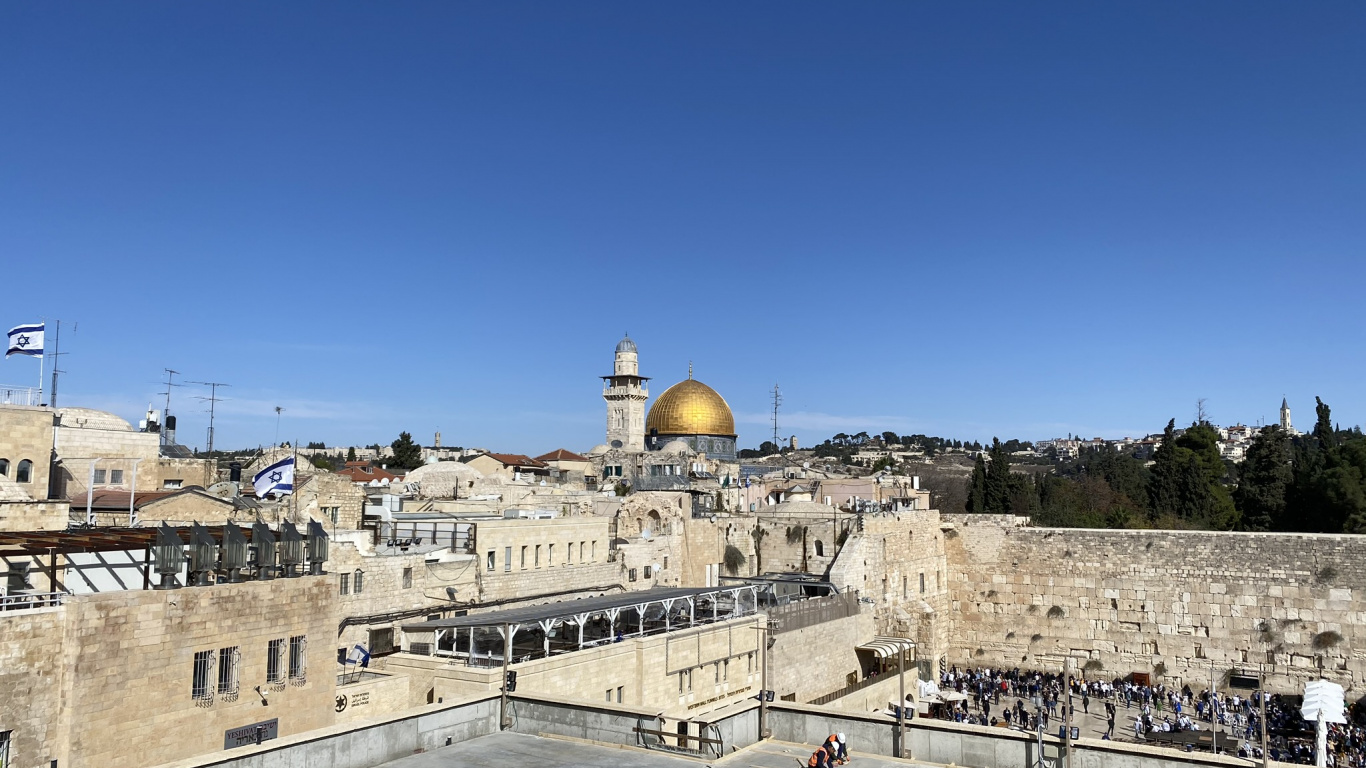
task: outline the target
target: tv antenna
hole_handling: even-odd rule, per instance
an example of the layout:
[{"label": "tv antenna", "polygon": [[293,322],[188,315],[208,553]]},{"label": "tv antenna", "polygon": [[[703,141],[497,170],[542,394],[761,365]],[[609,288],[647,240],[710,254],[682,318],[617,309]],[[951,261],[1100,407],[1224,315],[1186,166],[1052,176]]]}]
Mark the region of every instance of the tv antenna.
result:
[{"label": "tv antenna", "polygon": [[186,382],[186,383],[204,385],[210,387],[211,393],[209,397],[199,396],[195,396],[197,400],[208,402],[210,406],[210,422],[208,427],[207,440],[207,452],[212,455],[214,442],[214,429],[215,407],[216,403],[226,398],[217,398],[216,393],[217,388],[222,387],[229,387],[229,384],[218,382],[198,381]]},{"label": "tv antenna", "polygon": [[779,436],[778,417],[779,409],[782,399],[779,386],[775,383],[772,393],[773,409],[772,421],[773,425],[773,443],[775,447],[780,447],[779,442],[780,438]]},{"label": "tv antenna", "polygon": [[279,444],[279,438],[278,440],[280,421],[280,416],[285,409],[283,407],[276,405],[274,409],[277,416],[277,425],[275,437],[275,443],[277,447]]},{"label": "tv antenna", "polygon": [[165,367],[166,380],[164,383],[166,387],[166,392],[157,394],[162,394],[166,397],[161,428],[161,445],[167,445],[167,425],[172,391],[172,387],[183,386],[183,384],[178,384],[173,382],[173,377],[180,374],[180,372]]},{"label": "tv antenna", "polygon": [[[58,368],[59,357],[67,353],[60,352],[60,335],[61,319],[55,319],[52,359],[52,382],[48,405],[55,410],[57,406],[57,395],[59,374],[67,372]],[[74,323],[72,329],[73,334],[78,328],[78,323]],[[47,318],[40,318],[45,322]],[[41,374],[40,376],[40,390],[41,388]]]}]

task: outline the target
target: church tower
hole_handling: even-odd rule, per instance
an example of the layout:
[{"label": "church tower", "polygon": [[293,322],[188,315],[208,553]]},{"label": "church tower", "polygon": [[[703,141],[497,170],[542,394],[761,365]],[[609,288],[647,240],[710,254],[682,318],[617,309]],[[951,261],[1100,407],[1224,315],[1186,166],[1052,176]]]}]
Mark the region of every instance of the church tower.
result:
[{"label": "church tower", "polygon": [[1291,412],[1288,406],[1288,401],[1284,397],[1280,412],[1280,427],[1286,434],[1295,434],[1291,422]]},{"label": "church tower", "polygon": [[604,385],[603,397],[607,404],[607,443],[611,448],[644,451],[645,425],[645,403],[649,396],[646,382],[650,379],[639,375],[638,352],[635,343],[627,336],[618,343],[616,349],[613,375],[603,377]]}]

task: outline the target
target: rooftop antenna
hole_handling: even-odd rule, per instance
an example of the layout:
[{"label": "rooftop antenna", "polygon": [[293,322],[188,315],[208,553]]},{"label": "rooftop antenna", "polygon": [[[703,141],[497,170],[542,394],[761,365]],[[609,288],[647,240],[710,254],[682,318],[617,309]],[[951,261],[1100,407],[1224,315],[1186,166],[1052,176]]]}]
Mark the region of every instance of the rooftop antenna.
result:
[{"label": "rooftop antenna", "polygon": [[779,407],[782,401],[779,385],[775,383],[772,393],[773,407],[773,414],[772,418],[773,426],[773,444],[779,447],[779,434],[778,419]]},{"label": "rooftop antenna", "polygon": [[166,380],[164,383],[166,387],[166,391],[162,394],[166,397],[162,422],[161,443],[163,446],[167,444],[167,436],[166,425],[168,424],[169,410],[172,391],[172,387],[184,385],[173,383],[173,377],[181,373],[172,369],[165,368]]},{"label": "rooftop antenna", "polygon": [[[52,358],[51,387],[48,405],[55,410],[57,406],[58,379],[60,374],[66,371],[58,369],[58,358],[65,353],[60,353],[60,334],[61,320],[56,318],[55,323]],[[77,331],[78,323],[73,325],[72,332]],[[41,373],[40,375],[40,390],[41,386]],[[45,323],[47,318],[42,318]]]},{"label": "rooftop antenna", "polygon": [[275,437],[275,443],[277,447],[280,444],[278,438],[280,422],[280,417],[284,409],[283,407],[277,405],[273,408],[277,416],[277,425]]},{"label": "rooftop antenna", "polygon": [[211,390],[211,395],[207,397],[196,396],[196,399],[210,403],[210,421],[207,436],[207,453],[213,454],[214,436],[214,428],[215,406],[217,402],[226,398],[216,398],[216,389],[219,387],[227,387],[231,385],[219,382],[195,381],[189,383],[210,386]]}]

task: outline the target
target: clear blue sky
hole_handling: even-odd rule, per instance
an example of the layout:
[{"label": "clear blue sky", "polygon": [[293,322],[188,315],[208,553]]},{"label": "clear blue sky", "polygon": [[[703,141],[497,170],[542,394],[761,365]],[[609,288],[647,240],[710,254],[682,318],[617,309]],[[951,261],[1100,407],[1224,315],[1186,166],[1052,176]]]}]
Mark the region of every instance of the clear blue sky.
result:
[{"label": "clear blue sky", "polygon": [[[583,450],[604,440],[599,380],[623,331],[635,338],[656,393],[694,367],[735,408],[743,446],[767,435],[768,389],[780,382],[785,398],[783,429],[807,442],[842,431],[890,429],[965,438],[1138,434],[1189,421],[1201,396],[1218,423],[1272,421],[1284,394],[1305,427],[1321,394],[1344,425],[1366,422],[1363,291],[1366,279],[1366,3],[521,3],[9,3],[0,6],[0,325],[64,318],[62,403],[111,409],[136,420],[168,366],[190,379],[230,382],[218,424],[221,447],[272,442],[276,405],[284,406],[280,439],[387,443],[403,428],[423,440],[535,453],[561,446]],[[203,447],[207,418],[192,386],[177,390],[182,442]],[[36,381],[34,360],[0,362],[0,383]]]}]

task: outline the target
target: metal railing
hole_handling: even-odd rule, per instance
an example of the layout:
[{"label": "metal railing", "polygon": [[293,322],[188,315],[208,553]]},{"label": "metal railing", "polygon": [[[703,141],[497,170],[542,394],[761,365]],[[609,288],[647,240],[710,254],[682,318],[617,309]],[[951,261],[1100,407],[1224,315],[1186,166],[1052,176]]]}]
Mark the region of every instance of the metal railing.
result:
[{"label": "metal railing", "polygon": [[0,385],[0,404],[28,406],[37,406],[41,404],[41,390],[34,387],[17,387],[5,385]]},{"label": "metal railing", "polygon": [[48,593],[20,593],[0,594],[0,611],[21,610],[61,606],[67,593],[60,592],[50,592]]},{"label": "metal railing", "polygon": [[870,676],[857,683],[821,696],[809,702],[813,705],[823,705],[880,682],[884,682],[890,678],[895,680],[895,672],[890,675]]}]

